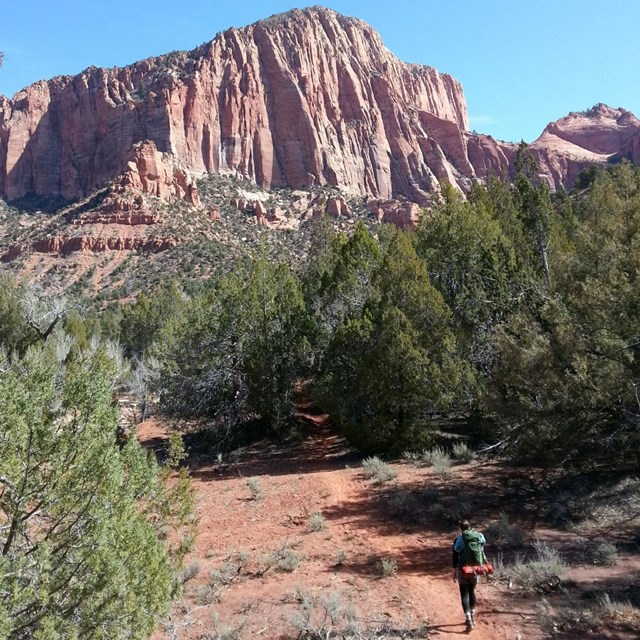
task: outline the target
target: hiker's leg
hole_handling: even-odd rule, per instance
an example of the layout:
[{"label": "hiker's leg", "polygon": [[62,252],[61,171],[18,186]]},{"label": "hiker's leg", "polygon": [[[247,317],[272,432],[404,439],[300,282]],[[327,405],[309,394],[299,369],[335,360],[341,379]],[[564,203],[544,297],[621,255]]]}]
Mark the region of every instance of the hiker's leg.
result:
[{"label": "hiker's leg", "polygon": [[478,582],[477,575],[474,580],[470,583],[469,588],[470,617],[470,624],[467,620],[467,631],[471,630],[475,625],[476,611],[476,596],[475,589]]},{"label": "hiker's leg", "polygon": [[470,613],[470,598],[469,585],[465,583],[460,582],[459,585],[462,606],[464,611],[465,615]]},{"label": "hiker's leg", "polygon": [[466,624],[466,631],[469,632],[474,628],[474,623],[471,611],[470,602],[470,594],[472,593],[473,585],[468,582],[460,583],[460,590],[463,609],[465,614]]},{"label": "hiker's leg", "polygon": [[468,587],[469,608],[473,612],[475,612],[476,606],[476,601],[475,584],[471,583]]}]

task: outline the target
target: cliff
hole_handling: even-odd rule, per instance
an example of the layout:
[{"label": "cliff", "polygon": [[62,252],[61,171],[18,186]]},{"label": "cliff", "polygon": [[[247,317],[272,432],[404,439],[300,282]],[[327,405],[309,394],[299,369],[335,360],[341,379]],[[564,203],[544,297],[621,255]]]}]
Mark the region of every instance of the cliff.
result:
[{"label": "cliff", "polygon": [[603,104],[599,104],[584,112],[573,112],[547,126],[541,135],[530,147],[542,172],[549,176],[550,182],[556,186],[571,186],[581,170],[590,164],[602,164],[624,158],[634,161],[640,161],[639,145],[640,137],[640,121],[630,112],[620,108],[614,109]]},{"label": "cliff", "polygon": [[[263,188],[334,185],[346,194],[370,196],[381,201],[402,198],[425,205],[443,178],[465,190],[474,179],[509,175],[512,170],[516,146],[468,132],[467,110],[460,83],[430,67],[403,63],[385,48],[378,34],[366,23],[318,6],[277,15],[242,29],[228,29],[210,42],[190,52],[176,52],[121,68],[105,69],[91,68],[76,76],[58,77],[29,86],[10,99],[0,96],[0,194],[11,202],[29,195],[59,197],[72,201],[87,196],[98,187],[115,180],[166,198],[179,197],[197,205],[194,178],[205,173],[226,173],[245,177]],[[549,126],[531,148],[553,187],[569,187],[580,169],[593,162],[605,162],[614,157],[639,158],[640,123],[631,113],[599,105],[586,113],[571,115]],[[142,147],[149,161],[132,168],[132,158]]]},{"label": "cliff", "polygon": [[[159,151],[172,154],[192,173],[227,172],[241,175],[266,188],[281,186],[304,187],[331,184],[353,193],[389,198],[401,195],[420,201],[445,177],[457,178],[470,171],[464,156],[461,132],[467,128],[467,111],[459,82],[429,67],[404,64],[384,47],[377,33],[363,22],[316,7],[272,17],[243,29],[231,29],[217,36],[213,41],[189,53],[180,52],[146,60],[125,68],[107,69],[91,68],[78,75],[39,82],[0,102],[0,192],[12,201],[28,194],[60,195],[69,201],[80,197],[125,170],[132,145],[149,139]],[[450,161],[439,142],[440,131],[456,154]]]}]

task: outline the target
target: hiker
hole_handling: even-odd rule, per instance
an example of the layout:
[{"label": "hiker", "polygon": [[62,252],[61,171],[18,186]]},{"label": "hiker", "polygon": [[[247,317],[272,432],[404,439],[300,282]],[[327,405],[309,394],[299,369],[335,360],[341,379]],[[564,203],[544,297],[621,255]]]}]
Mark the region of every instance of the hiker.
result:
[{"label": "hiker", "polygon": [[483,534],[472,529],[468,520],[464,519],[459,522],[461,534],[457,536],[453,544],[453,579],[458,581],[462,605],[465,614],[466,624],[466,631],[469,632],[473,629],[475,622],[476,599],[475,588],[478,582],[478,576],[475,571],[468,575],[463,572],[461,568],[480,566],[486,563],[484,552],[485,539]]}]

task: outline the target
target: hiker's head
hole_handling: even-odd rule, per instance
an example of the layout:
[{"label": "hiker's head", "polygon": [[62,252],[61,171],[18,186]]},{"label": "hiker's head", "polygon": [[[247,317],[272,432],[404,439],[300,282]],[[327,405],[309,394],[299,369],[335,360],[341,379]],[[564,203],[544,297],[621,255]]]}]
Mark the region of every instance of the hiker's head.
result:
[{"label": "hiker's head", "polygon": [[468,520],[464,519],[465,520],[460,520],[458,523],[460,530],[463,531],[470,529],[471,526]]}]

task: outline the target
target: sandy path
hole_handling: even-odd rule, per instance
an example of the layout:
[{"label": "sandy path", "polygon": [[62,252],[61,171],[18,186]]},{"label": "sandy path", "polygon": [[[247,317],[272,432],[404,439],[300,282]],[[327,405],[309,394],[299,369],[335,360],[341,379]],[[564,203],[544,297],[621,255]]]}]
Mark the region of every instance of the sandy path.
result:
[{"label": "sandy path", "polygon": [[[394,533],[385,526],[388,522],[377,523],[375,527],[369,513],[360,518],[352,518],[348,524],[334,523],[345,528],[350,533],[356,531],[358,536],[366,540],[377,555],[395,559],[398,564],[398,577],[403,581],[408,603],[413,603],[428,624],[430,637],[446,639],[467,635],[457,585],[451,578],[451,556],[450,547],[452,540],[443,535],[426,532],[417,534],[403,532],[399,527]],[[535,624],[534,613],[530,607],[523,607],[519,610],[505,611],[500,602],[496,590],[491,585],[480,584],[477,590],[478,604],[477,624],[471,635],[479,640],[509,639],[542,637]],[[370,489],[352,473],[337,470],[320,474],[320,479],[331,491],[327,506],[329,510],[337,505],[360,504],[364,494],[371,498]],[[383,524],[384,534],[375,533]]]},{"label": "sandy path", "polygon": [[[413,629],[428,624],[428,638],[448,639],[466,635],[457,586],[451,579],[450,552],[453,531],[444,533],[425,527],[407,527],[389,516],[382,494],[387,486],[375,487],[360,472],[360,458],[345,448],[345,443],[316,418],[310,421],[309,438],[296,447],[282,448],[261,444],[243,452],[229,464],[218,468],[213,461],[199,463],[192,473],[199,518],[199,538],[188,562],[196,562],[202,567],[179,610],[195,609],[193,624],[174,637],[185,640],[203,637],[212,610],[227,622],[243,618],[246,622],[239,638],[293,638],[291,620],[297,609],[293,594],[300,589],[316,597],[337,590],[351,601],[367,621],[386,619]],[[269,550],[281,548],[283,544],[296,549],[304,560],[292,574],[270,570],[259,578],[245,576],[224,590],[210,606],[203,607],[194,594],[206,587],[206,576],[234,551],[244,550],[255,560]],[[540,637],[530,605],[514,608],[505,604],[503,595],[492,585],[482,583],[478,590],[478,621],[471,636],[480,640],[532,640]],[[152,420],[140,425],[137,435],[147,446],[158,446],[166,436],[163,426]],[[399,463],[397,483],[430,483],[427,470]],[[397,561],[397,575],[376,580],[371,559],[386,557]],[[309,514],[320,511],[326,520],[325,531],[310,534],[307,525]],[[262,495],[259,500],[251,500],[247,487],[249,477],[259,481]],[[340,567],[335,565],[336,550],[342,550],[347,559]],[[158,631],[156,639],[172,637]]]}]

